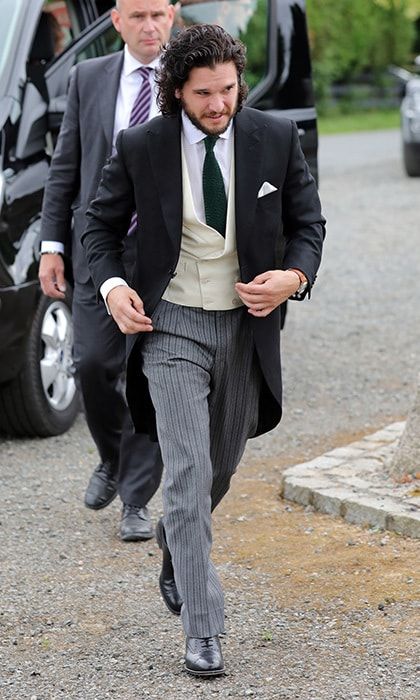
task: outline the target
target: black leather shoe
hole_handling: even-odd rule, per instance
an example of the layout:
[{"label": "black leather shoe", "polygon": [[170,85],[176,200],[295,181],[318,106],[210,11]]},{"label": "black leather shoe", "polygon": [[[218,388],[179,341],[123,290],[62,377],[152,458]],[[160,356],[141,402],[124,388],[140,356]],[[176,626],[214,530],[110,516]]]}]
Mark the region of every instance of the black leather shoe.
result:
[{"label": "black leather shoe", "polygon": [[154,536],[154,532],[150,520],[147,507],[139,507],[123,504],[120,526],[120,538],[125,541],[137,541],[150,539]]},{"label": "black leather shoe", "polygon": [[219,637],[217,636],[203,638],[197,638],[187,637],[186,642],[185,667],[187,672],[196,676],[214,676],[223,674],[225,671],[224,662]]},{"label": "black leather shoe", "polygon": [[167,545],[163,523],[159,520],[156,527],[156,539],[159,547],[162,551],[163,556],[161,573],[159,579],[159,587],[164,601],[170,612],[176,615],[180,615],[182,604],[182,600],[177,589],[174,577],[171,555]]},{"label": "black leather shoe", "polygon": [[98,465],[91,476],[86,490],[84,502],[87,507],[93,509],[100,509],[105,507],[113,501],[117,494],[117,470],[109,463],[103,463]]}]

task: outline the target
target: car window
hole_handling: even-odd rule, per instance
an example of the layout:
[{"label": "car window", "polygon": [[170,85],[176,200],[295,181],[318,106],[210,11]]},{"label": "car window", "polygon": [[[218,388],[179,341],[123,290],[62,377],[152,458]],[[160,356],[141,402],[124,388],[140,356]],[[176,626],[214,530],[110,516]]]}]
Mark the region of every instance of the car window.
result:
[{"label": "car window", "polygon": [[20,3],[15,0],[3,0],[2,7],[2,22],[0,22],[0,75],[2,74],[3,68],[7,66],[7,63],[10,59],[10,52],[13,46],[15,32],[19,22],[21,8],[20,7]]},{"label": "car window", "polygon": [[77,23],[77,19],[69,6],[69,3],[64,0],[46,0],[43,7],[42,12],[47,16],[50,28],[53,36],[54,48],[54,56],[59,55],[71,42],[80,32],[79,26],[73,26]]},{"label": "car window", "polygon": [[115,6],[115,0],[95,0],[96,9],[97,9],[98,16],[100,16]]},{"label": "car window", "polygon": [[76,54],[75,61],[78,63],[86,59],[106,55],[121,50],[123,47],[123,42],[120,36],[116,31],[112,25],[94,39],[89,44],[85,45],[83,49]]},{"label": "car window", "polygon": [[179,28],[199,23],[209,23],[221,25],[233,36],[242,40],[247,47],[247,62],[246,79],[248,84],[251,89],[262,80],[268,73],[268,57],[267,53],[268,39],[268,0],[215,0],[211,1],[201,0],[181,0],[181,11],[177,18],[176,24]]}]

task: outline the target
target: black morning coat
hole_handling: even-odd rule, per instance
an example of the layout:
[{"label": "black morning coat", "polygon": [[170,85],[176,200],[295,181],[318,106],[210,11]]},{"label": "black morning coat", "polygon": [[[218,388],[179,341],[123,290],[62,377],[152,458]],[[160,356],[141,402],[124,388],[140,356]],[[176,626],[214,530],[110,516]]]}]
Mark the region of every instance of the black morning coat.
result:
[{"label": "black morning coat", "polygon": [[[140,223],[137,239],[137,263],[130,284],[143,300],[146,314],[151,316],[176,270],[180,250],[182,227],[181,118],[177,116],[158,116],[146,124],[122,131],[117,138],[117,152],[104,168],[97,195],[87,211],[87,226],[82,237],[92,278],[98,292],[103,282],[111,277],[126,277],[121,260],[122,241],[128,230],[133,210],[137,210]],[[294,123],[245,106],[234,118],[235,158],[235,203],[237,248],[241,280],[248,283],[258,274],[280,267],[284,269],[297,268],[304,272],[309,281],[309,291],[315,279],[320,262],[325,226],[316,186],[301,150],[297,129]],[[280,348],[280,312],[278,308],[265,318],[250,317],[256,353],[264,381],[260,397],[257,436],[277,426],[281,416],[282,387]],[[127,398],[136,430],[156,437],[155,414],[148,390],[147,381],[141,370],[141,334],[127,336]],[[262,197],[257,195],[265,181],[278,189]],[[283,249],[283,258],[280,266],[277,257],[279,247]]]}]

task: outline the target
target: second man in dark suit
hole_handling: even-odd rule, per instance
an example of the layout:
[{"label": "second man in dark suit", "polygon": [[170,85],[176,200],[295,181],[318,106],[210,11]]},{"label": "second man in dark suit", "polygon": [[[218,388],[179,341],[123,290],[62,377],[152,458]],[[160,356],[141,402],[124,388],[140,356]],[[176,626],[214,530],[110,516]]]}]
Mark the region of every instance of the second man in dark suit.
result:
[{"label": "second man in dark suit", "polygon": [[[162,472],[162,464],[159,447],[144,435],[134,434],[121,388],[125,362],[125,339],[102,305],[98,304],[80,239],[85,223],[85,212],[97,189],[103,165],[113,152],[116,137],[120,130],[145,121],[159,114],[153,73],[158,66],[161,48],[168,40],[174,17],[174,7],[166,0],[118,0],[112,12],[112,22],[126,43],[124,52],[79,63],[72,76],[67,105],[45,192],[42,215],[42,236],[40,277],[43,293],[54,298],[63,298],[65,294],[64,262],[62,254],[70,248],[74,281],[73,306],[74,332],[74,357],[78,384],[82,394],[87,423],[98,450],[101,461],[92,474],[85,496],[85,506],[95,509],[103,508],[113,500],[118,490],[123,503],[120,533],[122,540],[140,540],[152,537],[153,533],[146,505],[158,487]],[[134,217],[128,227],[130,235],[125,237],[125,255],[128,268],[133,261],[137,223]]]}]

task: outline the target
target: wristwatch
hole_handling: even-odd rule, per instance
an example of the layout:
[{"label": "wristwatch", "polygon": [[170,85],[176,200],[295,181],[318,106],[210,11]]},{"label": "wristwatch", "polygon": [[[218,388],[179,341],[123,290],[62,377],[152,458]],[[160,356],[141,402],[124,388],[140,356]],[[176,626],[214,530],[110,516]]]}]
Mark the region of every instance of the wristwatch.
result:
[{"label": "wristwatch", "polygon": [[306,290],[308,286],[308,281],[306,277],[299,269],[293,268],[288,268],[287,271],[292,271],[296,273],[299,278],[300,282],[300,286],[292,296],[292,298],[296,297],[297,298],[301,296]]}]

